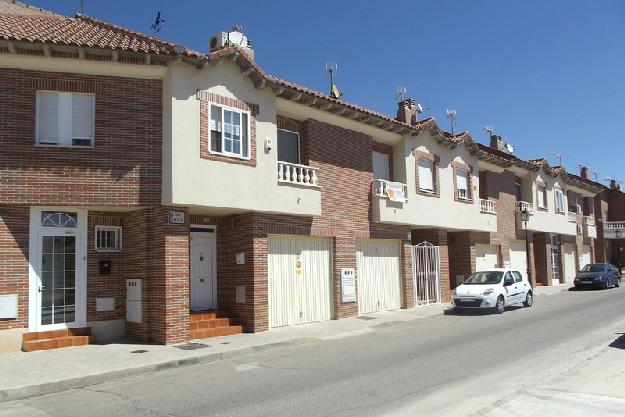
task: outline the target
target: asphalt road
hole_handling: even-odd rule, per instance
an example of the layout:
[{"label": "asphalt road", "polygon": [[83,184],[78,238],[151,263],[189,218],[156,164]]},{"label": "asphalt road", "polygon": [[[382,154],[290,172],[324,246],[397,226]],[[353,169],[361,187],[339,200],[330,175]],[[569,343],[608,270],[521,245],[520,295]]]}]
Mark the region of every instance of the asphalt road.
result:
[{"label": "asphalt road", "polygon": [[[0,416],[94,416],[344,416],[497,415],[497,410],[515,406],[501,415],[527,415],[534,401],[549,401],[527,394],[549,382],[566,380],[567,373],[606,350],[617,334],[625,332],[625,291],[624,287],[605,291],[565,292],[549,296],[537,296],[533,308],[510,308],[502,315],[461,315],[449,314],[386,327],[364,335],[274,349],[229,360],[175,369],[23,400],[0,404]],[[601,415],[601,399],[597,405],[592,415]],[[603,415],[619,415],[605,408]],[[625,349],[620,353],[625,360]],[[625,398],[622,410],[625,415]]]}]

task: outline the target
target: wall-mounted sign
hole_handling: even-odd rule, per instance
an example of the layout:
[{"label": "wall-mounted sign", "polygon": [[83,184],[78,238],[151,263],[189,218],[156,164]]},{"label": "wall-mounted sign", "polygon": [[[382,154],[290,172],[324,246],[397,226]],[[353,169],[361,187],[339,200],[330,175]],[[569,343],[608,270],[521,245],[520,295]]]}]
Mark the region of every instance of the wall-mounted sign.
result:
[{"label": "wall-mounted sign", "polygon": [[341,284],[342,302],[356,302],[356,293],[355,286],[356,288],[355,275],[355,268],[341,268]]},{"label": "wall-mounted sign", "polygon": [[297,278],[301,277],[303,271],[301,258],[298,257],[295,263],[295,274]]},{"label": "wall-mounted sign", "polygon": [[18,314],[18,294],[12,294],[10,295],[0,295],[0,319],[13,319],[17,318]]},{"label": "wall-mounted sign", "polygon": [[386,186],[387,195],[391,201],[396,201],[403,202],[407,200],[404,194],[404,185],[400,183],[388,182]]},{"label": "wall-mounted sign", "polygon": [[245,264],[245,252],[240,252],[236,253],[236,264],[241,265]]},{"label": "wall-mounted sign", "polygon": [[184,224],[185,222],[185,213],[182,211],[178,211],[170,210],[169,213],[169,223],[172,224]]}]

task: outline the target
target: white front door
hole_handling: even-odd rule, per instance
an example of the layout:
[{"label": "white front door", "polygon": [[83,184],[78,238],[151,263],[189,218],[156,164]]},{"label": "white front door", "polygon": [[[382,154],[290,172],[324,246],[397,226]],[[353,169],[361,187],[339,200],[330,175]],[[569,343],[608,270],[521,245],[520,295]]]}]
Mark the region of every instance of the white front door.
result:
[{"label": "white front door", "polygon": [[575,245],[563,245],[563,256],[564,278],[564,282],[570,283],[574,280],[577,270],[575,262]]},{"label": "white front door", "polygon": [[527,265],[526,246],[526,242],[523,240],[516,240],[514,241],[510,241],[510,267],[515,270],[519,271],[526,280],[527,278]]},{"label": "white front door", "polygon": [[580,258],[579,266],[581,270],[585,265],[587,265],[591,263],[591,249],[589,245],[584,245],[583,247],[582,254]]},{"label": "white front door", "polygon": [[482,271],[497,268],[499,265],[498,246],[494,245],[484,244],[476,244],[475,251],[476,255],[476,271]]},{"label": "white front door", "polygon": [[191,232],[190,237],[190,310],[195,311],[211,310],[217,308],[216,291],[216,238],[214,229],[206,229],[206,231]]},{"label": "white front door", "polygon": [[86,326],[86,252],[87,214],[84,210],[31,208],[30,229],[29,318],[29,331],[41,331]]},{"label": "white front door", "polygon": [[358,240],[357,247],[357,266],[358,310],[360,314],[378,311],[392,310],[401,308],[401,280],[400,257],[400,242],[396,240],[370,240]]}]

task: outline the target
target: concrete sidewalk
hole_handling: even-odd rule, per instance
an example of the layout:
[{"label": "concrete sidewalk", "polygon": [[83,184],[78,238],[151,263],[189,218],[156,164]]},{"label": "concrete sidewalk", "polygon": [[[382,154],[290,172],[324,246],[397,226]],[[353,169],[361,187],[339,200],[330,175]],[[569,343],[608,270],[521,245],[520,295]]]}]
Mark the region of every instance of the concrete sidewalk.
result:
[{"label": "concrete sidewalk", "polygon": [[301,344],[324,340],[333,340],[373,332],[376,328],[443,314],[449,304],[439,304],[411,309],[372,313],[359,317],[278,328],[267,332],[252,334],[242,334],[196,341],[198,349],[184,350],[195,346],[188,344],[170,346],[127,343],[100,344],[44,351],[7,353],[0,355],[0,402],[29,397],[112,380],[123,377],[153,372],[166,369],[229,358],[276,347]]},{"label": "concrete sidewalk", "polygon": [[[372,332],[378,327],[435,316],[442,315],[450,305],[446,303],[409,309],[373,313],[358,317],[277,328],[267,332],[252,334],[242,334],[196,341],[196,349],[186,350],[180,348],[194,348],[192,344],[172,346],[123,343],[100,344],[27,353],[19,352],[0,354],[0,401],[23,398],[107,381],[122,377],[153,372],[166,369],[229,358],[275,347],[300,344],[323,340],[334,340]],[[535,291],[536,296],[557,294],[567,290],[568,286],[538,287]]]}]

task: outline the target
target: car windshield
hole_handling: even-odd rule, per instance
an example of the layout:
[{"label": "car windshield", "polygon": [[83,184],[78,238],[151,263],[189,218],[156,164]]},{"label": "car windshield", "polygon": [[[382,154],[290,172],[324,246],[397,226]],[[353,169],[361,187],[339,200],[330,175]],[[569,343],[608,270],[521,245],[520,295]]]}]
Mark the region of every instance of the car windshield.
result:
[{"label": "car windshield", "polygon": [[581,271],[584,272],[604,272],[606,268],[606,264],[588,264],[583,267]]},{"label": "car windshield", "polygon": [[500,283],[503,276],[503,271],[480,271],[482,272],[477,272],[471,275],[463,284],[479,285],[483,285],[496,284]]}]

